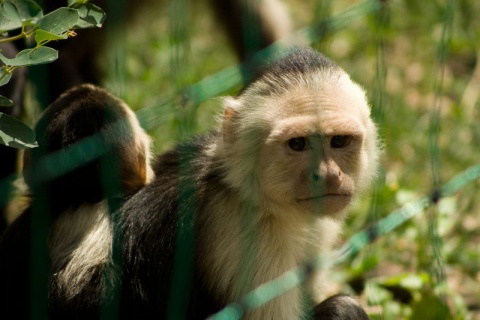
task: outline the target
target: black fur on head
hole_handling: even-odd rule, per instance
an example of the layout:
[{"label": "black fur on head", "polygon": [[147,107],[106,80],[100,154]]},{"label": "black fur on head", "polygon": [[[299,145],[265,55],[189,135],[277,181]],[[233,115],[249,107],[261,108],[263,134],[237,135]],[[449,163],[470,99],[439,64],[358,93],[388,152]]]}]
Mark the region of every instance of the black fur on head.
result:
[{"label": "black fur on head", "polygon": [[337,64],[317,51],[309,47],[301,47],[295,46],[278,52],[274,54],[268,59],[261,63],[254,73],[254,77],[252,81],[242,92],[246,91],[251,87],[255,87],[255,84],[263,82],[262,90],[258,93],[262,95],[268,95],[281,92],[290,85],[293,79],[300,78],[316,72],[321,72],[328,71],[332,73],[337,73],[342,70]]},{"label": "black fur on head", "polygon": [[338,69],[336,63],[326,57],[313,49],[308,47],[293,47],[282,52],[280,56],[268,62],[265,71],[262,75],[262,78],[275,78],[273,77],[281,78],[291,74],[308,74],[319,70]]}]

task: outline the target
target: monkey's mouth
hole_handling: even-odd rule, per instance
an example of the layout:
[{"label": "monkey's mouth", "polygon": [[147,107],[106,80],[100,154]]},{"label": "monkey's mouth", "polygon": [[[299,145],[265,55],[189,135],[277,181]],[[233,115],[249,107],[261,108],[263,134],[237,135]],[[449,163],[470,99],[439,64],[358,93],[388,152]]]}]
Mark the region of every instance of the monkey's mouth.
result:
[{"label": "monkey's mouth", "polygon": [[329,193],[325,194],[316,196],[312,196],[307,198],[297,199],[298,202],[304,202],[318,200],[336,199],[343,200],[348,200],[353,196],[350,194],[332,193]]},{"label": "monkey's mouth", "polygon": [[352,194],[344,193],[327,193],[322,195],[313,195],[309,197],[297,200],[297,204],[305,209],[308,213],[312,213],[316,216],[321,215],[332,215],[337,213],[341,211],[347,207],[352,201]]}]

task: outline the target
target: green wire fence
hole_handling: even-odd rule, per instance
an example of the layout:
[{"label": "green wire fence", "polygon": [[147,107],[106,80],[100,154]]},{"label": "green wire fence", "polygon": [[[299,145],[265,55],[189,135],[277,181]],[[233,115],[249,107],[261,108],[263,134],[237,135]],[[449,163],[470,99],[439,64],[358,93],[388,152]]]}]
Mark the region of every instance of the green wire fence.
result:
[{"label": "green wire fence", "polygon": [[[379,218],[381,209],[378,205],[378,185],[374,191],[374,195],[370,210],[370,226],[354,235],[340,248],[328,256],[315,257],[308,263],[291,270],[280,277],[253,290],[238,301],[229,305],[211,319],[240,319],[245,312],[258,307],[304,282],[313,268],[323,269],[346,261],[375,240],[390,233],[413,217],[429,209],[429,234],[435,261],[432,262],[432,272],[439,283],[445,281],[445,274],[440,251],[442,244],[439,238],[436,222],[435,206],[441,198],[453,195],[469,184],[480,179],[480,164],[470,167],[442,185],[440,176],[441,156],[438,143],[441,121],[440,117],[441,107],[439,98],[443,93],[444,67],[447,55],[447,44],[451,37],[452,22],[456,4],[456,0],[448,0],[443,8],[442,32],[438,46],[437,61],[438,76],[433,89],[436,98],[430,120],[429,144],[430,148],[432,192],[404,205],[381,219]],[[142,126],[147,130],[162,126],[167,120],[175,118],[179,121],[191,121],[189,112],[202,103],[240,86],[247,80],[249,64],[240,64],[226,68],[194,84],[188,85],[189,70],[184,67],[188,58],[186,52],[188,48],[183,47],[187,21],[181,19],[172,24],[172,44],[176,49],[171,58],[172,69],[179,72],[173,74],[172,80],[175,84],[175,90],[173,94],[160,97],[154,105],[137,110],[137,116]],[[377,122],[381,124],[384,116],[384,96],[386,76],[386,63],[384,55],[385,42],[383,35],[388,23],[388,1],[366,0],[353,5],[346,10],[333,16],[329,16],[313,25],[299,30],[294,36],[310,44],[319,42],[326,34],[332,34],[350,25],[353,20],[375,13],[376,77],[372,113]],[[105,155],[108,151],[108,146],[104,145],[100,136],[96,135],[86,138],[70,148],[43,158],[32,170],[38,173],[33,185],[40,185]],[[284,46],[284,42],[278,42],[267,48],[256,53],[252,58],[255,63],[261,63]],[[8,194],[16,175],[0,181],[0,206],[4,206],[9,199],[1,195]],[[177,242],[180,253],[192,257],[192,237],[185,237],[187,242]],[[177,13],[185,9],[187,1],[178,1],[170,4],[171,16],[181,16]],[[182,307],[172,299],[170,318],[174,319],[182,315]],[[123,19],[124,7],[110,1],[108,6],[120,8],[116,14],[107,10],[107,15],[113,13],[114,19]],[[101,314],[104,319],[115,318],[118,305]],[[111,53],[118,66],[123,59],[118,48]],[[42,304],[38,308],[45,311],[46,301],[36,301],[37,297],[32,297],[32,301]],[[188,106],[187,112],[168,107],[177,105]],[[189,272],[187,265],[185,270],[178,270],[177,276]],[[124,71],[113,68],[115,75],[121,76]],[[184,283],[178,290],[188,289],[188,283]],[[37,266],[48,266],[48,262],[40,261]],[[41,320],[46,313],[41,312],[36,317]],[[172,292],[173,298],[182,293]],[[169,113],[164,110],[174,110]],[[184,260],[185,256],[177,259]]]}]

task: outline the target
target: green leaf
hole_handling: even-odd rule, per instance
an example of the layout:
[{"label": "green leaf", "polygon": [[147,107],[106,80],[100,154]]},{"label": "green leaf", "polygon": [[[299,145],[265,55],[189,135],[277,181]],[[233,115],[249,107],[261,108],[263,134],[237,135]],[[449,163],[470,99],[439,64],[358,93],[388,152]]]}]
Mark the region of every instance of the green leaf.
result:
[{"label": "green leaf", "polygon": [[69,7],[71,7],[76,4],[79,3],[84,3],[89,0],[68,0],[68,2],[67,2]]},{"label": "green leaf", "polygon": [[12,103],[14,102],[9,99],[1,95],[0,96],[0,106],[5,107],[13,106],[14,104]]},{"label": "green leaf", "polygon": [[[2,86],[8,83],[12,75],[12,73],[7,71],[7,67],[6,66],[2,66],[0,69],[0,86]],[[1,52],[0,55],[1,57]]]},{"label": "green leaf", "polygon": [[75,28],[78,29],[93,27],[101,27],[105,19],[106,15],[104,11],[99,7],[90,3],[80,3],[73,6],[78,11],[79,15],[79,20]]},{"label": "green leaf", "polygon": [[40,20],[39,24],[39,28],[47,32],[57,35],[61,35],[70,29],[77,24],[79,18],[79,14],[77,10],[69,8],[60,8],[46,15]]},{"label": "green leaf", "polygon": [[41,45],[43,43],[47,41],[51,41],[58,40],[67,39],[67,35],[57,35],[44,30],[39,29],[35,31],[35,40],[37,44],[37,45]]},{"label": "green leaf", "polygon": [[52,48],[48,47],[39,47],[32,49],[26,49],[19,52],[15,58],[11,59],[7,58],[0,53],[0,60],[7,65],[14,66],[25,66],[36,65],[51,62],[58,59],[58,51]]},{"label": "green leaf", "polygon": [[18,21],[14,21],[10,20],[3,16],[3,14],[0,10],[0,32],[2,32],[14,30],[22,27],[22,22]]},{"label": "green leaf", "polygon": [[0,11],[3,16],[8,20],[18,22],[24,22],[40,18],[43,14],[42,9],[36,2],[29,0],[17,0],[13,1],[7,0],[0,3]]},{"label": "green leaf", "polygon": [[14,118],[0,112],[0,143],[14,148],[31,148],[39,146],[35,140],[35,134],[31,128],[30,128],[22,122]]}]

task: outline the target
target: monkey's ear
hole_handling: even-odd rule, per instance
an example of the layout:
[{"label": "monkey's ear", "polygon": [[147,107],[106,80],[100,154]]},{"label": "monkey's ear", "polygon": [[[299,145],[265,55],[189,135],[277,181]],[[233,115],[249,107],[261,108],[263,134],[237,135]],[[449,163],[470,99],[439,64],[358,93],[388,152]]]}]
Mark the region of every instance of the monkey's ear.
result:
[{"label": "monkey's ear", "polygon": [[238,112],[237,110],[240,104],[240,102],[234,98],[230,97],[224,100],[224,112],[222,124],[222,130],[223,138],[224,142],[228,143],[232,143],[236,134],[236,123],[238,120]]}]

